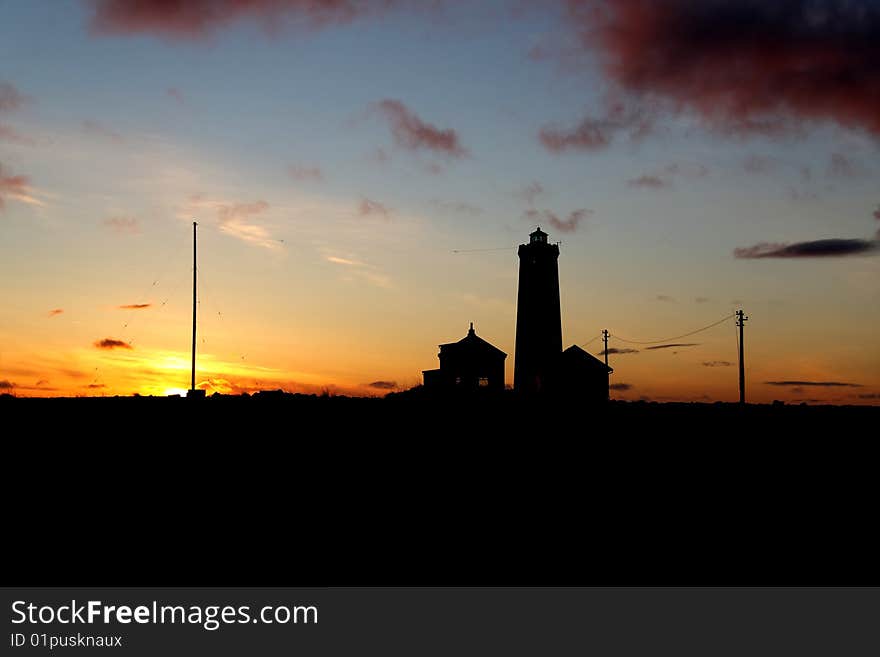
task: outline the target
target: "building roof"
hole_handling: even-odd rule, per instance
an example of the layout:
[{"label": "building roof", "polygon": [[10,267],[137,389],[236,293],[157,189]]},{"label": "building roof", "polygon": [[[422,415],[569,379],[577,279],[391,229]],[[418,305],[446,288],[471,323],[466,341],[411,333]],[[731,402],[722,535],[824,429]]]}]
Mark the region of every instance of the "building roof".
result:
[{"label": "building roof", "polygon": [[485,340],[477,336],[473,327],[472,322],[466,336],[457,342],[448,343],[439,345],[441,350],[445,348],[460,349],[467,349],[483,351],[497,354],[506,357],[507,354]]},{"label": "building roof", "polygon": [[576,345],[572,345],[562,352],[562,356],[564,360],[604,372],[613,372],[612,368],[608,366],[601,360]]}]

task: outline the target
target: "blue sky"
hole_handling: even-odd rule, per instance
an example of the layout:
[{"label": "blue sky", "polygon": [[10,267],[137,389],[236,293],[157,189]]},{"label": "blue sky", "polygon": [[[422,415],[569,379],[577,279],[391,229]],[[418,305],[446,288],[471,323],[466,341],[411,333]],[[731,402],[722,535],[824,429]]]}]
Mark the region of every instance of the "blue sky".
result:
[{"label": "blue sky", "polygon": [[[10,1],[0,7],[0,81],[12,84],[27,101],[1,117],[30,143],[0,142],[0,166],[27,176],[40,205],[8,201],[2,216],[0,287],[10,306],[0,312],[5,336],[17,335],[9,359],[31,361],[40,350],[21,335],[42,336],[59,354],[86,345],[76,361],[91,369],[90,342],[124,325],[108,308],[139,295],[188,236],[188,217],[196,216],[205,227],[205,273],[237,324],[214,332],[247,343],[266,330],[265,359],[274,349],[293,354],[321,336],[343,345],[346,358],[287,358],[284,370],[352,389],[369,378],[407,380],[435,364],[435,345],[461,335],[469,323],[513,356],[516,247],[534,226],[527,209],[564,216],[582,208],[589,212],[575,232],[548,231],[562,243],[561,265],[565,344],[586,342],[607,325],[623,335],[652,339],[709,323],[742,304],[754,315],[752,328],[769,377],[800,378],[827,371],[866,386],[879,385],[880,351],[873,333],[878,317],[877,258],[750,260],[733,258],[733,249],[763,242],[794,242],[839,237],[869,238],[876,229],[878,143],[868,132],[821,120],[794,137],[732,136],[709,132],[690,112],[665,116],[651,136],[634,142],[619,134],[602,150],[549,152],[537,136],[545,125],[571,126],[600,109],[613,86],[595,53],[578,51],[576,59],[529,56],[534,47],[571,49],[564,9],[552,3],[516,13],[508,2],[453,4],[440,13],[402,10],[319,30],[283,27],[269,35],[259,20],[235,20],[196,40],[155,33],[96,35],[90,28],[90,4]],[[388,118],[376,106],[383,99],[399,99],[419,120],[455,132],[469,155],[457,158],[431,148],[407,149],[394,142]],[[216,213],[262,202],[268,207],[236,223],[260,231],[260,240],[223,230]],[[175,334],[175,314],[157,330],[155,348],[185,349],[186,333]],[[80,306],[79,326],[46,325],[45,309]],[[666,394],[654,367],[633,365],[633,374],[655,398]],[[389,217],[358,214],[363,198],[390,208]],[[125,235],[107,226],[114,217],[136,221],[137,234]],[[321,180],[291,178],[290,167],[319,168]],[[510,247],[511,251],[453,255],[453,249]],[[633,186],[640,175],[661,177],[663,188]],[[236,347],[220,342],[217,359],[235,359]],[[522,190],[536,182],[544,190],[529,203]],[[743,166],[749,157],[767,163],[759,174]],[[182,254],[173,264],[185,276],[188,264]],[[730,358],[729,335],[716,348]]]}]

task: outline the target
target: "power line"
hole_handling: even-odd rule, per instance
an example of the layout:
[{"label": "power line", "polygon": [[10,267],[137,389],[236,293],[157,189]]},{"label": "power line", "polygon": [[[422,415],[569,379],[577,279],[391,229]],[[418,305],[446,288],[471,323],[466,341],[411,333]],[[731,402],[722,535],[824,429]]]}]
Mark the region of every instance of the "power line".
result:
[{"label": "power line", "polygon": [[623,342],[632,344],[645,345],[658,344],[687,337],[714,327],[728,320],[733,318],[736,314],[731,314],[713,323],[695,330],[679,335],[659,340],[642,341],[629,340],[612,333],[612,337]]},{"label": "power line", "polygon": [[474,253],[481,252],[504,251],[508,251],[518,247],[500,247],[498,248],[493,248],[471,249],[453,249],[452,252],[453,254],[457,254]]}]

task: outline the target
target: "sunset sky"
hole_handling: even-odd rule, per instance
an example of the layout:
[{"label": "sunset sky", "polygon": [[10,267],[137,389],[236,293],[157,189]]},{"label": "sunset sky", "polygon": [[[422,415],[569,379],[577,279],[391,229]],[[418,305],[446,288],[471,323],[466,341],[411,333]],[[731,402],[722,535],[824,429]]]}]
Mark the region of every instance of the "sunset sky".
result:
[{"label": "sunset sky", "polygon": [[515,247],[539,224],[559,247],[564,342],[601,354],[600,330],[609,329],[615,399],[737,400],[737,348],[733,318],[697,334],[665,342],[745,309],[748,400],[880,404],[880,1],[485,0],[194,0],[182,3],[141,0],[4,0],[0,13],[0,391],[25,396],[164,394],[189,387],[192,221],[200,223],[199,383],[211,393],[262,389],[376,395],[420,384],[421,370],[437,367],[437,344],[461,339],[472,321],[478,334],[507,353],[507,384],[512,383],[518,260]]}]

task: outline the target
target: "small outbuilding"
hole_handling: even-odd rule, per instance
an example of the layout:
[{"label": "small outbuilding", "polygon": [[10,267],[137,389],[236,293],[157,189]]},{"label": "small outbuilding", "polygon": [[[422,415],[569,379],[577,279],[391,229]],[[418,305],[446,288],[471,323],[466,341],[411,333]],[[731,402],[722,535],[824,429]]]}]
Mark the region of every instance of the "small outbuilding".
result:
[{"label": "small outbuilding", "polygon": [[436,390],[449,390],[472,391],[485,390],[500,391],[504,390],[504,373],[507,354],[477,335],[471,322],[469,331],[465,337],[456,342],[439,345],[440,369],[423,370],[425,388]]}]

